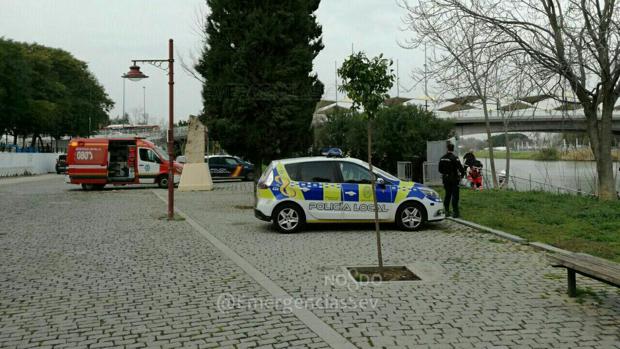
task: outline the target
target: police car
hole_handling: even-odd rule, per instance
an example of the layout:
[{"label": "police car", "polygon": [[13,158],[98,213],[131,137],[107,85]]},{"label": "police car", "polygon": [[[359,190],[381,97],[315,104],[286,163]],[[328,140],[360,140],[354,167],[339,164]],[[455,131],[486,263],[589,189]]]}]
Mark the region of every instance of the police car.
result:
[{"label": "police car", "polygon": [[[256,194],[255,217],[265,221],[272,221],[275,227],[282,233],[291,233],[299,231],[307,223],[342,222],[372,222],[374,218],[374,208],[371,183],[371,175],[366,162],[357,159],[319,156],[315,157],[285,159],[271,162],[258,181]],[[400,229],[409,231],[421,229],[426,222],[443,220],[445,216],[442,202],[436,191],[418,183],[402,181],[381,169],[374,167],[373,171],[376,176],[376,193],[379,218],[380,222],[395,222]]]}]

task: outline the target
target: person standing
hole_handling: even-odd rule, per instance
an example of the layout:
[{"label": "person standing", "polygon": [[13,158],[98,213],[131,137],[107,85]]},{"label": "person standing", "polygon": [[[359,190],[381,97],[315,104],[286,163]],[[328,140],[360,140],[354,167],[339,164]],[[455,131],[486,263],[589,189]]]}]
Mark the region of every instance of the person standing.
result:
[{"label": "person standing", "polygon": [[439,164],[439,171],[442,175],[442,179],[445,191],[444,204],[446,216],[450,216],[450,203],[452,203],[453,213],[452,217],[457,218],[460,216],[459,211],[459,186],[460,180],[464,177],[465,173],[464,169],[458,157],[454,153],[454,145],[448,142],[447,147],[447,153],[441,157]]},{"label": "person standing", "polygon": [[474,165],[474,163],[476,160],[476,158],[474,154],[473,149],[470,149],[463,157],[464,165],[465,169]]}]

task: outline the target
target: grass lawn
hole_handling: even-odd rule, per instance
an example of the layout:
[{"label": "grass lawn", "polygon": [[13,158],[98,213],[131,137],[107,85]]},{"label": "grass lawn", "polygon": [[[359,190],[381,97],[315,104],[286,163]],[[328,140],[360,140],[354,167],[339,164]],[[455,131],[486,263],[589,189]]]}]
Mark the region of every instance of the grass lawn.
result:
[{"label": "grass lawn", "polygon": [[[520,192],[487,190],[479,192],[461,188],[460,206],[462,218],[479,224],[504,231],[524,238],[530,241],[537,241],[575,252],[582,252],[620,262],[620,201],[602,202],[592,198],[569,195],[561,195],[539,192]],[[439,191],[443,196],[443,189]]]},{"label": "grass lawn", "polygon": [[[539,153],[535,151],[510,151],[510,158],[513,159],[532,160],[536,160]],[[478,158],[488,158],[489,154],[488,150],[482,150],[474,152],[474,155]],[[506,159],[506,151],[495,150],[493,153],[496,159]]]}]

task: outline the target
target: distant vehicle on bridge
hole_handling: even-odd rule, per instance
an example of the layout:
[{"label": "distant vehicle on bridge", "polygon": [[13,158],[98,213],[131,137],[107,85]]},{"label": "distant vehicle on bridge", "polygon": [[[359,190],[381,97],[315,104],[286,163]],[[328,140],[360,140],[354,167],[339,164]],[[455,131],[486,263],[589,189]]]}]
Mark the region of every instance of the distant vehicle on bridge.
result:
[{"label": "distant vehicle on bridge", "polygon": [[[128,137],[124,138],[78,138],[70,140],[67,156],[67,172],[66,183],[80,184],[84,190],[102,189],[107,184],[117,185],[140,184],[156,184],[165,189],[168,185],[168,179],[169,159],[167,154],[151,142],[137,137]],[[174,161],[174,184],[179,182],[183,166]]]}]

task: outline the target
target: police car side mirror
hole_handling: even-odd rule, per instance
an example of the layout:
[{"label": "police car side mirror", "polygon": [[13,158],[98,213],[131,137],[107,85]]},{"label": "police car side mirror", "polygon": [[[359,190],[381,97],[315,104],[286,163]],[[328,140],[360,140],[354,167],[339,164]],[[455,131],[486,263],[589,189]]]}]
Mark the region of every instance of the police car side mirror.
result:
[{"label": "police car side mirror", "polygon": [[379,185],[384,186],[385,184],[385,180],[383,178],[379,177],[378,177],[376,181],[377,185]]}]

